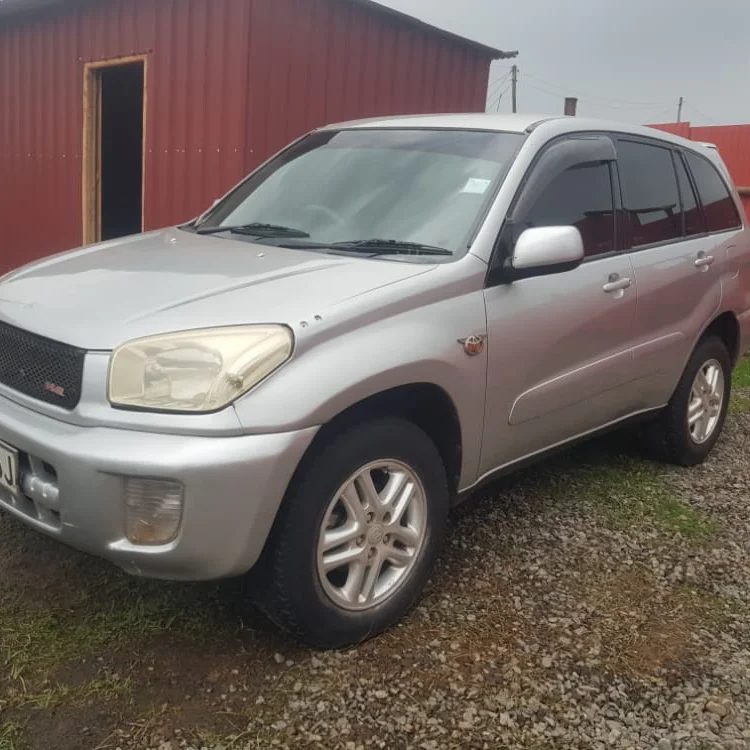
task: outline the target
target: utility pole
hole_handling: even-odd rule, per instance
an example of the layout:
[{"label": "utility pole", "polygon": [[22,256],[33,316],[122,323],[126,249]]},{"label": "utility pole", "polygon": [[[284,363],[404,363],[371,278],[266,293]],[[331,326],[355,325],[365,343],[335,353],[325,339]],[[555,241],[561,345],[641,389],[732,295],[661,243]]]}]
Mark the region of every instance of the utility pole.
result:
[{"label": "utility pole", "polygon": [[681,123],[682,119],[682,111],[684,102],[684,98],[681,96],[679,99],[677,115],[677,123]]},{"label": "utility pole", "polygon": [[518,71],[518,66],[514,64],[511,69],[512,79],[512,112],[517,114],[517,93]]}]

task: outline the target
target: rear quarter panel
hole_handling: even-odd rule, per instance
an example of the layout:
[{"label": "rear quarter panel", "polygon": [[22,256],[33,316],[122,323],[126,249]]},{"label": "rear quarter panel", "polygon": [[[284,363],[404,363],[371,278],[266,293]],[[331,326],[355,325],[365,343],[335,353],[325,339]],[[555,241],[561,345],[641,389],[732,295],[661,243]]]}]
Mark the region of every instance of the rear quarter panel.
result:
[{"label": "rear quarter panel", "polygon": [[750,233],[747,214],[742,201],[737,193],[732,177],[717,147],[709,145],[706,155],[716,164],[732,188],[734,201],[742,221],[743,230],[732,237],[725,246],[722,286],[723,293],[722,310],[734,313],[740,324],[740,354],[745,353],[750,347]]},{"label": "rear quarter panel", "polygon": [[747,220],[743,212],[744,230],[736,236],[726,249],[725,271],[723,277],[723,309],[734,313],[740,324],[740,354],[745,353],[750,347],[750,233],[747,228]]}]

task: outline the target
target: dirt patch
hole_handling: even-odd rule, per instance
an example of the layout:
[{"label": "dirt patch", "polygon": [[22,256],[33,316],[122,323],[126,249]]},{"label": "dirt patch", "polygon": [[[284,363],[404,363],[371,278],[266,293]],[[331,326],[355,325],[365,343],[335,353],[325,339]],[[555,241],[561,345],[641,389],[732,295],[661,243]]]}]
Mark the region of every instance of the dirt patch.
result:
[{"label": "dirt patch", "polygon": [[591,606],[590,635],[587,640],[588,653],[601,656],[602,664],[619,673],[640,677],[653,677],[667,672],[683,674],[695,668],[700,661],[702,645],[699,635],[702,628],[717,624],[724,605],[714,598],[689,587],[680,587],[664,590],[651,574],[640,571],[628,571],[605,581],[592,582],[587,599]]}]

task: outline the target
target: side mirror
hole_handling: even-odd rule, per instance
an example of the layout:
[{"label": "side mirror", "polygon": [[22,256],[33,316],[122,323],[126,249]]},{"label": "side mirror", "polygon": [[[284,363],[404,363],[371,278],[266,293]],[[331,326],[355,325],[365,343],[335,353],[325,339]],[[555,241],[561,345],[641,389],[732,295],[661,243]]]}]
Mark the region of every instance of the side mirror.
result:
[{"label": "side mirror", "polygon": [[515,278],[546,273],[560,272],[573,269],[581,263],[584,257],[584,243],[580,232],[575,226],[553,226],[526,229],[519,237],[516,243],[512,260],[512,267]]}]

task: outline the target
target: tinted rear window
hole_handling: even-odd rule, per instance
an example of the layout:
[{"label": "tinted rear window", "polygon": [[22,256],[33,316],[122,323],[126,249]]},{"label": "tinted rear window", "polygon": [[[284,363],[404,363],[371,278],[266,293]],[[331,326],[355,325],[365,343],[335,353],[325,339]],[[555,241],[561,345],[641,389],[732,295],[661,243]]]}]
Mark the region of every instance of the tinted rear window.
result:
[{"label": "tinted rear window", "polygon": [[693,175],[704,209],[709,232],[719,232],[739,228],[741,223],[739,214],[726,184],[715,167],[706,159],[689,151],[686,155],[689,167]]},{"label": "tinted rear window", "polygon": [[682,158],[675,154],[675,164],[678,176],[678,180],[682,202],[685,227],[685,235],[690,236],[705,233],[706,229],[705,225],[705,221],[702,210],[696,198],[695,192],[690,180],[686,167]]},{"label": "tinted rear window", "polygon": [[619,167],[625,213],[628,221],[631,243],[634,247],[659,243],[679,238],[683,233],[683,227],[680,201],[672,153],[669,149],[638,142],[620,141],[617,146]]}]

